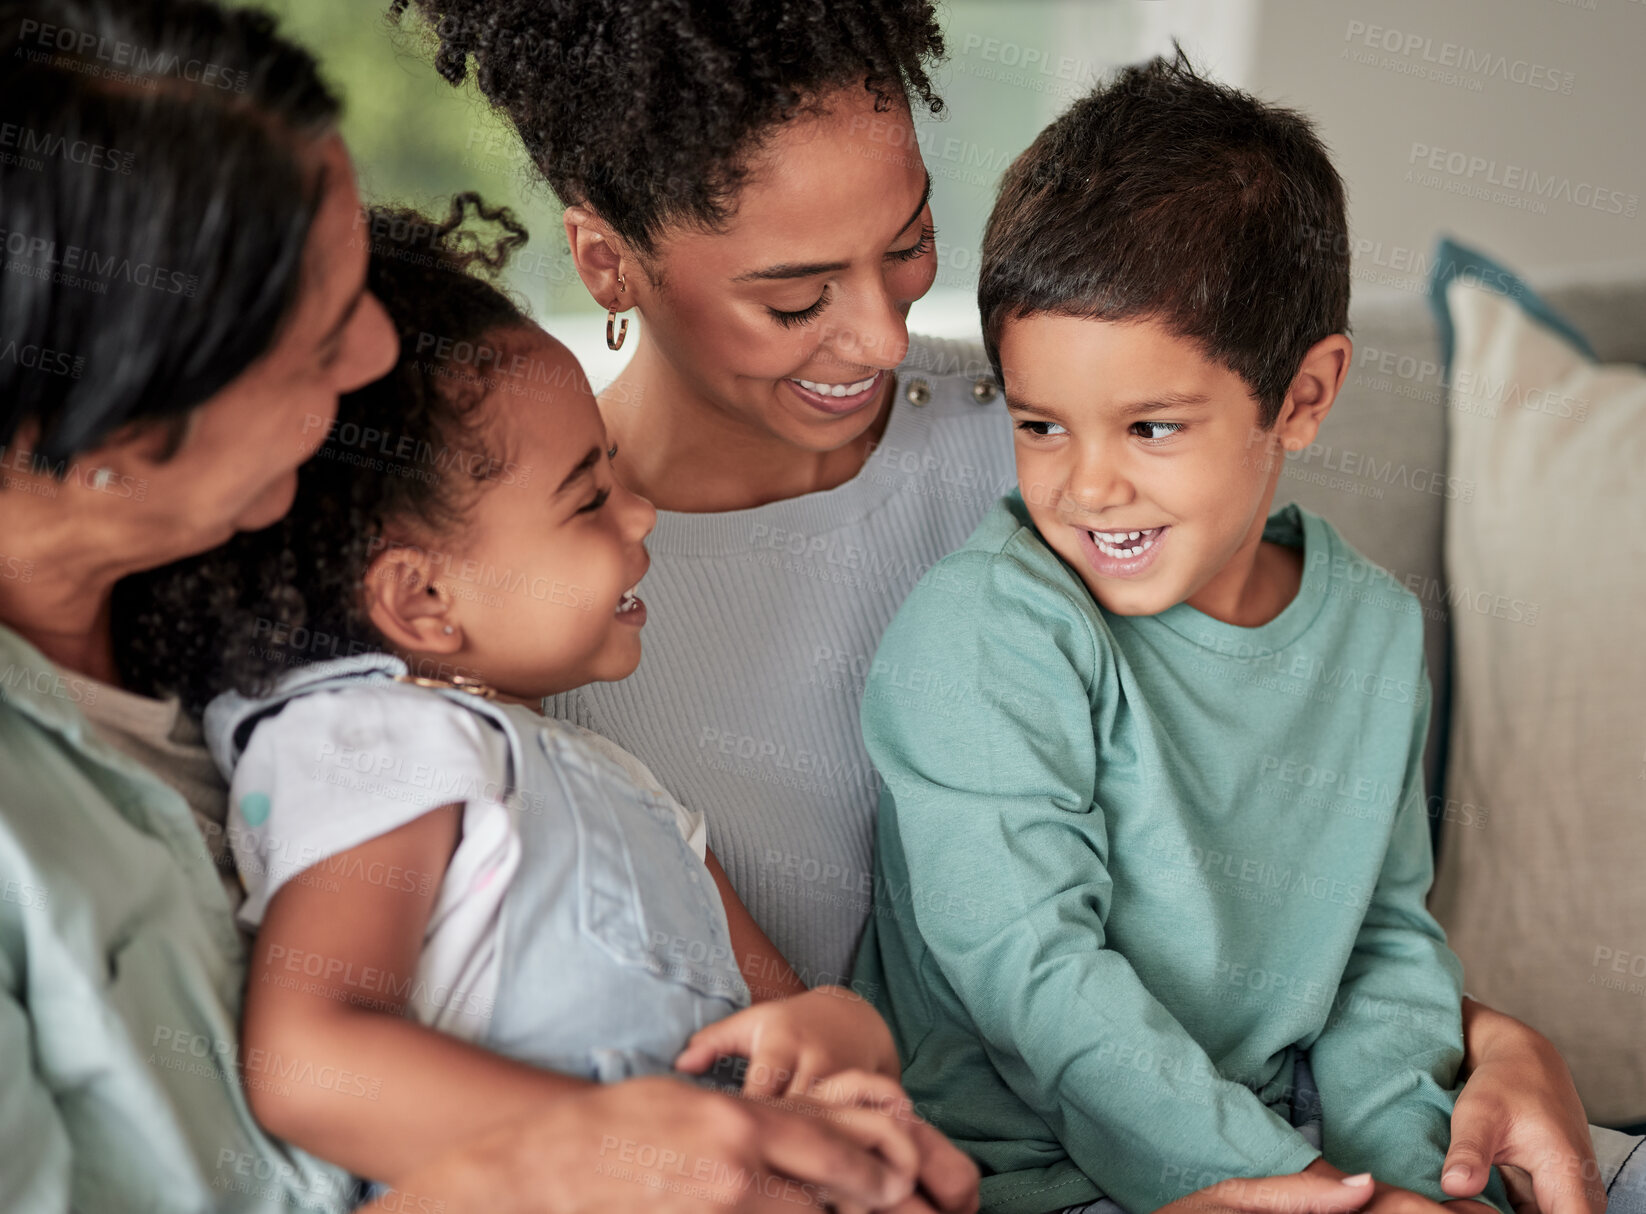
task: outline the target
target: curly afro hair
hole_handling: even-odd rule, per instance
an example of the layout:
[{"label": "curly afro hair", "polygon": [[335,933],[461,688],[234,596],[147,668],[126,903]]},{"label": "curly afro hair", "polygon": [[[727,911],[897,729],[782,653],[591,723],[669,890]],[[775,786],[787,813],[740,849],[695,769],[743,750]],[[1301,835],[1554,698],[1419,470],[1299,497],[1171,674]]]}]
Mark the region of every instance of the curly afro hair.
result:
[{"label": "curly afro hair", "polygon": [[813,109],[832,90],[861,87],[874,94],[879,110],[915,95],[935,114],[943,109],[925,69],[944,55],[944,45],[931,0],[391,0],[390,17],[397,19],[413,6],[426,18],[438,43],[434,66],[453,85],[466,80],[472,60],[477,85],[493,107],[511,121],[531,158],[564,204],[589,204],[636,251],[650,255],[663,228],[680,223],[715,231],[732,213],[749,157],[773,128]]},{"label": "curly afro hair", "polygon": [[[513,330],[531,323],[494,282],[528,234],[507,208],[489,209],[475,193],[457,195],[442,222],[407,209],[373,208],[367,217],[372,245],[367,286],[387,309],[400,340],[400,358],[386,377],[340,398],[338,414],[317,454],[300,468],[293,509],[279,523],[258,532],[242,533],[212,551],[125,578],[115,587],[115,645],[124,685],[148,695],[179,695],[187,711],[198,716],[213,696],[228,690],[260,695],[293,665],[386,648],[363,610],[364,575],[389,536],[432,540],[459,532],[471,501],[509,465],[489,444],[478,406],[486,394],[485,363]],[[428,355],[437,340],[464,353],[445,360]],[[471,214],[502,234],[489,236],[470,227]]]}]

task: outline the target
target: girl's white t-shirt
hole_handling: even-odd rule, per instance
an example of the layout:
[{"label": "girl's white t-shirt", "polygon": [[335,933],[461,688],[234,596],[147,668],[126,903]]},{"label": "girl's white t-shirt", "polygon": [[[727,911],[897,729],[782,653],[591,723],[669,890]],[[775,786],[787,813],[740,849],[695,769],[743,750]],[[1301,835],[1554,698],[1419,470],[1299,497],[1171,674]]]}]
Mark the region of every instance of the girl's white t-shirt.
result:
[{"label": "girl's white t-shirt", "polygon": [[[291,880],[324,884],[363,879],[389,891],[438,890],[413,977],[355,971],[346,978],[369,998],[373,988],[406,1006],[408,1016],[466,1040],[478,1039],[489,1024],[499,976],[503,900],[521,861],[520,838],[508,788],[508,748],[503,733],[480,716],[424,688],[394,682],[298,697],[256,726],[232,777],[227,831],[246,896],[238,918],[249,931],[258,928],[274,895]],[[460,840],[445,870],[425,873],[361,861],[346,852],[451,803],[463,805]],[[543,719],[537,727],[565,734],[619,765],[638,787],[668,797],[682,835],[700,859],[706,854],[704,817],[679,805],[639,760],[601,735],[567,723]],[[275,960],[264,980],[324,984],[342,978],[345,961],[289,951]]]}]

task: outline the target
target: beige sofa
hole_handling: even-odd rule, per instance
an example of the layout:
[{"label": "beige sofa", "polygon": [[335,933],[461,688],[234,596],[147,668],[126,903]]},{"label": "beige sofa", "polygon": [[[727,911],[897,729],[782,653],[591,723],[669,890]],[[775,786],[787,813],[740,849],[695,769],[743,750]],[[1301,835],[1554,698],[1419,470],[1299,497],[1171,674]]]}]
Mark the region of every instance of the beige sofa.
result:
[{"label": "beige sofa", "polygon": [[[1443,859],[1442,894],[1435,907],[1445,923],[1446,849],[1479,848],[1482,809],[1450,796],[1443,783],[1453,699],[1453,627],[1459,611],[1523,612],[1528,605],[1495,600],[1489,588],[1469,587],[1463,599],[1447,583],[1443,535],[1449,504],[1478,488],[1454,474],[1448,461],[1448,408],[1437,326],[1426,294],[1385,288],[1357,289],[1351,315],[1355,352],[1352,373],[1315,446],[1292,457],[1277,493],[1329,518],[1360,551],[1395,573],[1422,601],[1436,708],[1427,756],[1431,817]],[[1621,922],[1571,936],[1541,953],[1567,960],[1563,982],[1561,1023],[1538,1023],[1534,1010],[1552,1005],[1532,988],[1555,979],[1552,965],[1517,970],[1497,963],[1529,942],[1473,930],[1456,934],[1469,989],[1552,1036],[1571,1060],[1595,1120],[1624,1123],[1646,1121],[1646,998],[1616,992],[1575,998],[1572,973],[1588,964],[1584,948],[1646,947],[1646,922]],[[1601,362],[1646,363],[1646,266],[1527,280],[1548,305],[1587,338]],[[1544,889],[1600,880],[1646,882],[1646,872],[1550,872],[1570,858],[1545,852],[1505,863],[1503,843],[1513,837],[1512,824],[1499,820],[1490,824],[1492,865],[1536,870]],[[1586,644],[1579,620],[1536,619],[1538,644]],[[1646,762],[1643,756],[1638,816],[1602,828],[1630,832],[1634,855],[1646,837]],[[1605,1075],[1607,1061],[1634,1044],[1627,1080]],[[1588,807],[1574,796],[1568,804],[1548,806],[1551,813],[1583,814]],[[1642,633],[1619,642],[1646,646],[1646,609],[1641,605]],[[1461,917],[1452,898],[1449,931]],[[1505,870],[1500,880],[1514,882],[1522,873]],[[1609,1043],[1596,1055],[1594,1036]],[[1526,688],[1534,705],[1538,689]]]}]

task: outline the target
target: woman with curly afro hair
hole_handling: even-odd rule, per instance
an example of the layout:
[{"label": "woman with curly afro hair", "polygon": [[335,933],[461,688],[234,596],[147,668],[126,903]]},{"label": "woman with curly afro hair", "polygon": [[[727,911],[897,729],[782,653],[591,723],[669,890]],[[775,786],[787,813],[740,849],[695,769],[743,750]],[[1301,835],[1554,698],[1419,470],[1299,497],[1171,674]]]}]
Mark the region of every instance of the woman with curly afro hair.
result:
[{"label": "woman with curly afro hair", "polygon": [[[571,254],[589,294],[608,311],[608,342],[633,354],[600,401],[609,435],[620,445],[615,474],[660,509],[649,546],[647,659],[630,679],[550,698],[545,709],[609,736],[643,761],[676,796],[706,815],[711,845],[753,916],[809,985],[844,981],[874,905],[871,829],[880,786],[859,734],[858,705],[882,630],[923,571],[961,543],[998,497],[1016,486],[1011,428],[982,346],[910,336],[905,317],[936,277],[930,179],[915,136],[914,109],[942,110],[928,73],[945,48],[930,0],[392,0],[392,14],[419,13],[439,72],[455,85],[472,76],[563,204]],[[1519,1023],[1466,999],[1469,1084],[1457,1105],[1455,1142],[1482,1144],[1470,1167],[1482,1184],[1494,1152],[1539,1174],[1584,1128],[1568,1073],[1547,1041]],[[931,671],[891,671],[899,684],[927,689]]]},{"label": "woman with curly afro hair", "polygon": [[577,270],[596,301],[612,310],[611,340],[634,354],[600,401],[623,481],[659,507],[652,570],[641,589],[650,609],[646,661],[634,678],[551,699],[548,710],[609,735],[644,758],[670,789],[707,814],[711,839],[742,898],[810,985],[845,981],[872,902],[870,830],[878,786],[856,724],[861,683],[884,623],[921,573],[963,538],[1013,480],[1011,433],[980,348],[909,338],[905,316],[937,274],[929,176],[915,140],[914,106],[941,111],[928,71],[944,51],[932,3],[901,0],[774,4],[766,0],[399,0],[393,11],[415,10],[447,80],[474,78],[567,208],[564,223]]}]

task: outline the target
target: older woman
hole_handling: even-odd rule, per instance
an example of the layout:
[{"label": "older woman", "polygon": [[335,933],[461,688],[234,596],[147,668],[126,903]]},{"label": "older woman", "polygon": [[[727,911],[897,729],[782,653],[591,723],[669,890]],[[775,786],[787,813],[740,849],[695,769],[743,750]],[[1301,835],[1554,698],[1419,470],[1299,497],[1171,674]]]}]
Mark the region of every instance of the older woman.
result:
[{"label": "older woman", "polygon": [[[621,478],[660,508],[643,593],[650,606],[646,658],[634,677],[557,697],[548,708],[619,741],[707,819],[711,843],[745,904],[807,982],[836,982],[846,975],[873,902],[870,832],[879,786],[858,732],[858,699],[882,629],[922,572],[963,540],[993,501],[1015,483],[1009,425],[981,348],[909,336],[904,317],[936,275],[928,174],[916,141],[912,105],[938,106],[926,68],[943,52],[932,4],[920,0],[728,5],[714,0],[394,0],[423,10],[438,41],[435,66],[456,83],[470,72],[563,202],[572,255],[584,283],[634,357],[601,399]],[[1468,1081],[1456,1105],[1444,1188],[1458,1197],[1480,1193],[1495,1162],[1531,1173],[1539,1203],[1553,1214],[1598,1212],[1622,1157],[1639,1143],[1602,1133],[1606,1167],[1598,1171],[1587,1124],[1563,1062],[1539,1034],[1469,999],[1463,1002]],[[891,671],[898,680],[929,680],[932,671]]]}]

